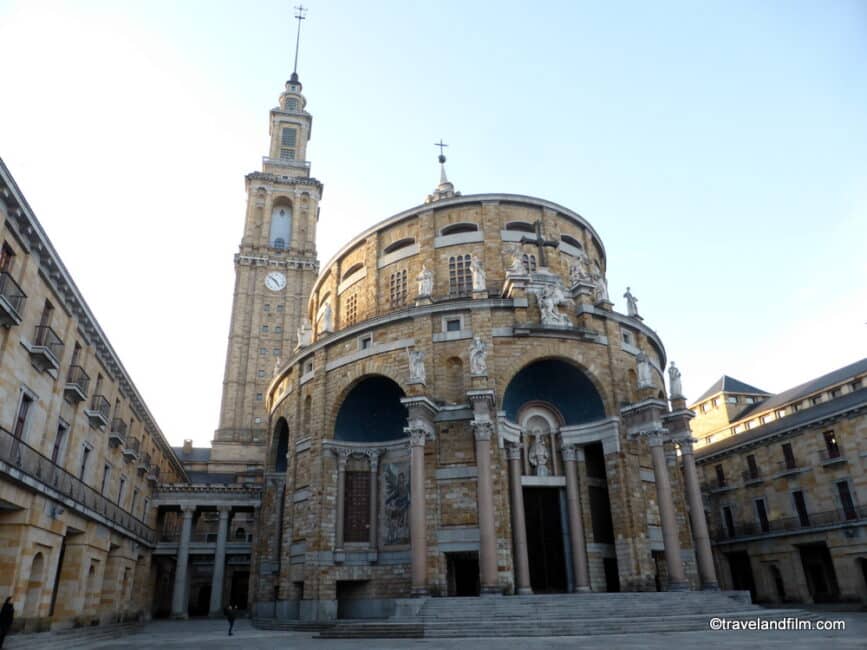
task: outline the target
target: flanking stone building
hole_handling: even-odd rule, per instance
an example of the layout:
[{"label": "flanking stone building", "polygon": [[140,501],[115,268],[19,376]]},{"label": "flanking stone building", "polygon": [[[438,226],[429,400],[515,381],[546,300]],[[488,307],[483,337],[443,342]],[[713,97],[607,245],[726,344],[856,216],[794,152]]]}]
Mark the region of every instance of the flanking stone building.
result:
[{"label": "flanking stone building", "polygon": [[761,602],[802,602],[867,601],[867,479],[864,468],[867,457],[867,358],[774,395],[725,376],[691,406],[697,414],[694,425],[706,443],[696,453],[722,587],[748,590]]},{"label": "flanking stone building", "polygon": [[185,473],[121,362],[4,163],[0,159],[0,595],[12,597],[16,610],[16,628],[30,631],[150,617],[153,594],[153,553],[157,540],[152,499],[156,484],[185,481]]},{"label": "flanking stone building", "polygon": [[717,587],[691,447],[689,419],[676,369],[670,402],[662,379],[667,357],[662,341],[637,313],[635,297],[627,290],[627,314],[615,311],[607,289],[608,258],[600,235],[581,214],[545,199],[501,193],[461,196],[446,177],[443,156],[440,183],[423,204],[400,213],[353,237],[308,286],[306,258],[288,263],[280,257],[286,249],[310,250],[321,185],[309,178],[309,164],[303,156],[310,122],[298,77],[294,73],[271,116],[272,147],[263,172],[247,176],[249,205],[243,246],[259,245],[241,300],[249,307],[234,311],[231,342],[247,337],[243,355],[230,346],[230,356],[270,358],[270,347],[250,340],[271,335],[269,315],[290,288],[308,288],[305,308],[284,307],[296,315],[294,344],[284,355],[263,397],[268,419],[266,472],[251,574],[256,615],[314,620],[390,614],[397,599],[411,596],[517,594],[581,591],[639,591]]}]

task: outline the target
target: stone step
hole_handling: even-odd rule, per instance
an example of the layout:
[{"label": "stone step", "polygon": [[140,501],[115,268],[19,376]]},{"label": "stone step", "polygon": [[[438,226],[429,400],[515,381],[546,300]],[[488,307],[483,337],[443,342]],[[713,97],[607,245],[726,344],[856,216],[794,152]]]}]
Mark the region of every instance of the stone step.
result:
[{"label": "stone step", "polygon": [[252,620],[251,624],[258,629],[286,631],[300,631],[317,632],[331,628],[336,624],[332,622],[311,622],[289,621],[274,619],[264,619],[258,618]]},{"label": "stone step", "polygon": [[26,634],[14,634],[7,637],[4,642],[4,649],[17,650],[63,650],[75,648],[90,648],[95,641],[109,640],[122,637],[139,631],[143,628],[143,624],[135,623],[125,623],[73,628],[47,632]]}]

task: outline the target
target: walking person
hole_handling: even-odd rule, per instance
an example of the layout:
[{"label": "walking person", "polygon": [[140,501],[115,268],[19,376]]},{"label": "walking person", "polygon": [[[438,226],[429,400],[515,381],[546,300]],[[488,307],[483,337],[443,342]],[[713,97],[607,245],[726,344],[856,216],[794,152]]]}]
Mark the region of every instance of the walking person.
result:
[{"label": "walking person", "polygon": [[14,617],[14,606],[12,605],[11,596],[6,598],[6,599],[0,610],[0,648],[2,648],[3,642],[12,625]]},{"label": "walking person", "polygon": [[233,635],[233,628],[235,621],[237,613],[237,605],[231,604],[224,609],[224,613],[229,623],[229,627],[228,634],[229,636]]}]

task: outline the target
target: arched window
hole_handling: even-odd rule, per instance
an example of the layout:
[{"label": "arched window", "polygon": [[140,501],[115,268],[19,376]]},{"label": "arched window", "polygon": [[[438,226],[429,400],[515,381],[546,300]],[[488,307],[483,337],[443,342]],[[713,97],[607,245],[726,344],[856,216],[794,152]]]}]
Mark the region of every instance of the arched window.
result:
[{"label": "arched window", "polygon": [[340,406],[335,423],[334,439],[339,441],[358,442],[379,442],[402,439],[406,436],[404,429],[406,425],[407,409],[400,401],[405,395],[401,388],[392,380],[382,376],[375,375],[364,378],[351,389]]},{"label": "arched window", "polygon": [[471,255],[463,255],[453,256],[449,258],[449,295],[453,297],[465,296],[470,294],[472,288]]},{"label": "arched window", "polygon": [[536,256],[532,254],[523,254],[522,261],[525,271],[529,273],[537,271],[537,265]]},{"label": "arched window", "polygon": [[534,233],[535,229],[533,225],[526,222],[515,221],[513,222],[508,222],[505,227],[505,230],[510,231],[518,231],[523,232]]},{"label": "arched window", "polygon": [[414,244],[416,240],[413,238],[405,238],[397,241],[387,246],[383,249],[383,253],[387,255],[401,249],[405,248]]},{"label": "arched window", "polygon": [[363,268],[363,263],[359,262],[350,267],[346,272],[342,274],[341,280],[345,280],[355,273]]},{"label": "arched window", "polygon": [[287,205],[276,205],[272,210],[269,239],[270,247],[281,250],[286,248],[291,239],[292,223],[292,209]]},{"label": "arched window", "polygon": [[442,228],[440,234],[444,236],[470,232],[475,232],[479,230],[478,225],[474,223],[464,222],[449,225]]},{"label": "arched window", "polygon": [[573,237],[569,235],[561,235],[561,241],[578,249],[582,249],[583,247],[579,241]]},{"label": "arched window", "polygon": [[288,466],[289,434],[288,425],[285,419],[281,417],[278,420],[274,432],[273,444],[275,450],[274,454],[275,472],[285,472]]},{"label": "arched window", "polygon": [[284,127],[281,132],[281,137],[280,160],[294,160],[296,157],[297,135],[297,129],[290,127]]},{"label": "arched window", "polygon": [[247,536],[245,528],[241,527],[240,527],[236,529],[235,534],[235,539],[239,541],[245,541]]}]

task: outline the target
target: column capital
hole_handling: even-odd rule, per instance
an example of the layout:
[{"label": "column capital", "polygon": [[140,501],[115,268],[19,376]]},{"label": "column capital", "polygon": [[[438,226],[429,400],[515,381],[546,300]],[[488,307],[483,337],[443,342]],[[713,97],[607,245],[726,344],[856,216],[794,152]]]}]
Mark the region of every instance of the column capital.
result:
[{"label": "column capital", "polygon": [[228,518],[232,508],[231,506],[227,506],[217,506],[217,510],[221,519]]},{"label": "column capital", "polygon": [[665,437],[668,432],[663,428],[653,428],[649,429],[641,430],[630,432],[630,437],[635,438],[642,438],[646,439],[650,447],[655,447],[662,446],[665,441]]},{"label": "column capital", "polygon": [[471,423],[476,441],[490,441],[493,433],[493,423],[490,421],[485,421],[473,420]]},{"label": "column capital", "polygon": [[369,467],[371,472],[375,472],[378,468],[379,458],[383,453],[383,449],[373,448],[369,448],[364,450],[364,454],[368,457],[369,463]]},{"label": "column capital", "polygon": [[577,458],[577,453],[578,451],[575,445],[566,445],[561,447],[561,451],[564,462],[576,462]]},{"label": "column capital", "polygon": [[180,506],[180,509],[183,514],[184,518],[191,518],[196,510],[197,506],[193,505],[186,504]]},{"label": "column capital", "polygon": [[427,436],[425,429],[421,428],[414,428],[408,427],[404,430],[409,434],[410,444],[411,447],[424,447]]},{"label": "column capital", "polygon": [[[411,446],[418,446],[424,444],[424,439],[433,439],[435,436],[435,428],[432,420],[426,417],[416,416],[410,416],[407,421],[407,425],[404,430],[410,438],[410,442]],[[421,442],[416,442],[419,435],[423,438]]]},{"label": "column capital", "polygon": [[694,450],[694,444],[697,440],[688,435],[672,439],[676,443],[682,455],[693,454]]},{"label": "column capital", "polygon": [[508,461],[509,460],[521,460],[522,448],[518,445],[512,444],[508,444],[505,448]]}]

